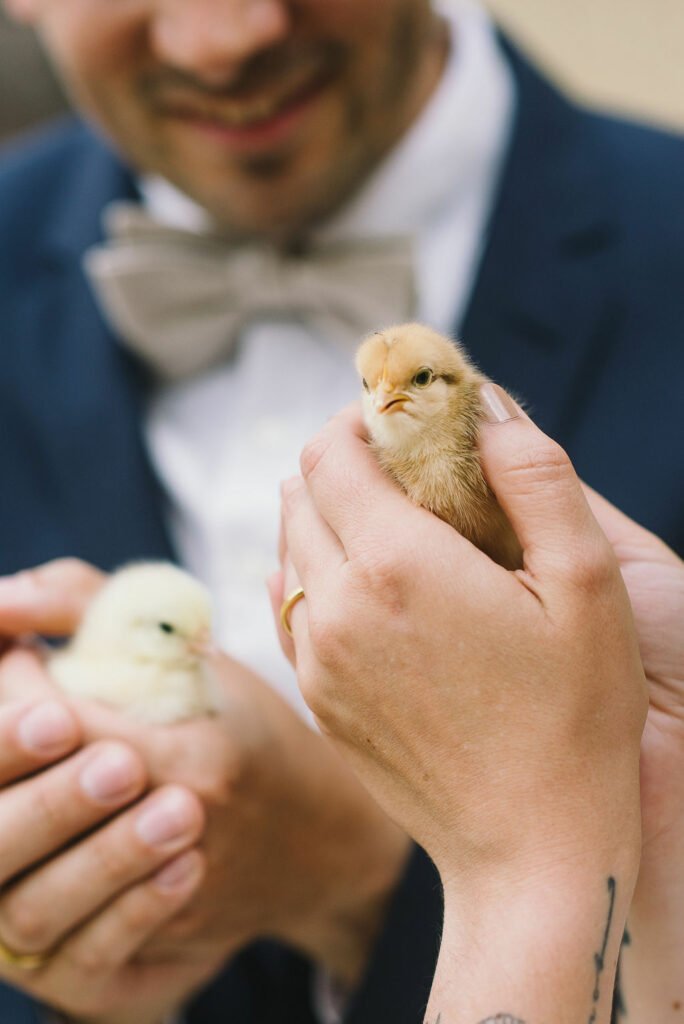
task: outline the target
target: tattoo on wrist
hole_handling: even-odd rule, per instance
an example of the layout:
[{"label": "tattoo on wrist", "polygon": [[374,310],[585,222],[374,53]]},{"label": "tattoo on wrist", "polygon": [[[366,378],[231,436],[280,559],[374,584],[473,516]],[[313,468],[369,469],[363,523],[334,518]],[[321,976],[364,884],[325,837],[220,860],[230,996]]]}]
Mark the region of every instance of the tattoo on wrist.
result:
[{"label": "tattoo on wrist", "polygon": [[600,987],[601,977],[605,967],[605,956],[608,943],[614,910],[616,890],[616,881],[614,877],[610,876],[607,881],[607,886],[609,897],[609,906],[603,941],[601,951],[594,954],[594,962],[596,975],[592,1001],[592,1009],[588,1020],[588,1024],[595,1024],[597,1017],[597,1010],[600,997]]},{"label": "tattoo on wrist", "polygon": [[481,1024],[526,1024],[523,1020],[506,1013],[500,1013],[495,1016],[489,1017],[478,1023]]},{"label": "tattoo on wrist", "polygon": [[625,929],[621,943],[616,982],[614,994],[613,1011],[613,1024],[617,1024],[618,1020],[625,1020],[628,1016],[621,979],[621,959],[624,948],[631,944],[631,938],[628,930]]},{"label": "tattoo on wrist", "polygon": [[[480,1024],[526,1024],[523,1020],[506,1013],[500,1013],[493,1016],[491,1016],[478,1023]],[[442,1016],[440,1012],[433,1024],[442,1024]],[[426,1019],[425,1024],[431,1024]]]},{"label": "tattoo on wrist", "polygon": [[[616,880],[611,875],[607,880],[607,886],[609,901],[607,917],[601,950],[594,954],[595,980],[592,996],[592,1009],[587,1024],[595,1024],[597,1019],[598,1005],[601,993],[600,985],[605,966],[605,960],[610,934],[614,912],[616,895]],[[525,1021],[508,1013],[498,1013],[479,1022],[479,1024],[525,1024]],[[433,1024],[442,1024],[442,1016],[440,1012]],[[629,943],[629,937],[626,932],[623,941],[624,945]],[[431,1024],[426,1019],[425,1024]]]}]

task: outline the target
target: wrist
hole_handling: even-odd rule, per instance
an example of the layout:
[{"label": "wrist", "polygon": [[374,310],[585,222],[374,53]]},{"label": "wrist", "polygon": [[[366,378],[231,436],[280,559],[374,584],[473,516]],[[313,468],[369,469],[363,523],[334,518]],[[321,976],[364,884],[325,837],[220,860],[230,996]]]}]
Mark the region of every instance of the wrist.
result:
[{"label": "wrist", "polygon": [[520,1020],[554,1020],[555,1024],[576,1024],[577,1020],[590,1019],[599,1024],[609,1024],[617,960],[637,869],[630,857],[604,862],[600,868],[594,863],[570,868],[564,863],[552,871],[526,875],[515,880],[510,876],[490,882],[480,891],[465,891],[462,886],[445,888],[445,917],[442,943],[427,1019],[458,1020],[484,1020],[503,1013]]},{"label": "wrist", "polygon": [[682,988],[682,964],[684,960],[684,877],[681,872],[684,861],[684,836],[678,827],[665,830],[645,845],[642,864],[627,922],[628,937],[621,960],[620,983],[621,995],[628,1012],[628,1019],[636,1024],[671,1024],[681,1021],[684,992]]}]

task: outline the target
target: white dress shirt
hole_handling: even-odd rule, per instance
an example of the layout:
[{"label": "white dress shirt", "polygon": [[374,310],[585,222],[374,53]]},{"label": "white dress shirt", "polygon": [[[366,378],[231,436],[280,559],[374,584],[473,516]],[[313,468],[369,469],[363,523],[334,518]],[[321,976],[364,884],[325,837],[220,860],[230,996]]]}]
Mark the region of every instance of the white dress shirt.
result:
[{"label": "white dress shirt", "polygon": [[[293,674],[278,646],[265,581],[277,565],[280,481],[297,473],[299,451],[332,414],[359,396],[360,386],[353,364],[353,349],[323,336],[304,319],[275,321],[253,321],[242,333],[238,346],[226,363],[188,381],[160,388],[149,404],[144,430],[151,459],[169,498],[169,528],[183,563],[208,586],[214,599],[216,640],[231,654],[258,672],[306,716]],[[514,102],[513,82],[486,15],[477,6],[451,2],[444,9],[451,31],[451,52],[439,85],[416,123],[353,201],[318,233],[326,239],[409,235],[413,238],[418,301],[417,318],[447,333],[457,328],[465,308],[482,249],[483,236],[509,136]],[[206,222],[206,214],[162,180],[145,180],[142,194],[151,213],[165,222],[194,229]]]},{"label": "white dress shirt", "polygon": [[[168,498],[168,525],[182,562],[211,589],[215,611],[215,637],[224,649],[259,673],[306,717],[308,713],[277,641],[265,581],[277,565],[280,481],[297,473],[299,451],[331,415],[359,396],[359,383],[353,364],[353,350],[317,332],[306,320],[276,322],[270,317],[247,326],[227,363],[183,383],[160,387],[150,401],[144,426],[149,455]],[[444,0],[439,6],[450,29],[451,49],[441,80],[418,120],[351,203],[317,234],[325,239],[412,236],[418,304],[415,317],[446,333],[457,331],[467,304],[483,247],[486,227],[511,133],[515,100],[514,84],[486,13],[466,0]],[[148,210],[163,222],[197,231],[207,224],[207,214],[161,179],[146,179],[141,186]],[[339,1018],[329,992],[319,984],[318,1003],[322,1019],[330,1023]]]}]

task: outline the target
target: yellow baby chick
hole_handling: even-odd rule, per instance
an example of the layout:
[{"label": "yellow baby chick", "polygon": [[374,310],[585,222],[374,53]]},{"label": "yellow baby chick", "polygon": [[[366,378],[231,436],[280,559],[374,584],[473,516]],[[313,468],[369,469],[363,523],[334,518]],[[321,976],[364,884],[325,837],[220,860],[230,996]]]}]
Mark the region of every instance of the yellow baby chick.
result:
[{"label": "yellow baby chick", "polygon": [[479,389],[486,378],[470,363],[461,349],[453,342],[421,324],[411,323],[388,328],[365,339],[357,352],[356,365],[364,386],[363,411],[371,442],[381,464],[415,503],[428,509],[455,528],[490,557],[508,569],[522,566],[521,550],[511,526],[484,478],[478,452],[478,433],[482,414]]},{"label": "yellow baby chick", "polygon": [[50,658],[49,669],[56,683],[69,695],[100,700],[142,720],[152,723],[169,723],[218,710],[218,700],[205,659],[209,649],[211,630],[211,608],[208,594],[204,587],[185,572],[168,563],[133,564],[114,573],[89,605],[77,633],[67,645]]}]

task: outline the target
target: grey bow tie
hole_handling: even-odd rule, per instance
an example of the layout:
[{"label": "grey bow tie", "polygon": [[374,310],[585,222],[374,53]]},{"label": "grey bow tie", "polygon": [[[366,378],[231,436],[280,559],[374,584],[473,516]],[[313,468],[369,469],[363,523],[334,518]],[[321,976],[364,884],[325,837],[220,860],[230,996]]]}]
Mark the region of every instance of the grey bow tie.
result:
[{"label": "grey bow tie", "polygon": [[408,239],[327,244],[313,247],[304,257],[281,255],[266,246],[232,247],[218,236],[195,234],[155,222],[139,204],[115,203],[104,212],[109,241],[86,252],[84,265],[100,304],[124,342],[161,377],[170,381],[195,374],[225,359],[242,327],[258,317],[306,316],[330,334],[348,341],[395,322],[410,319],[415,309],[411,245]]}]

